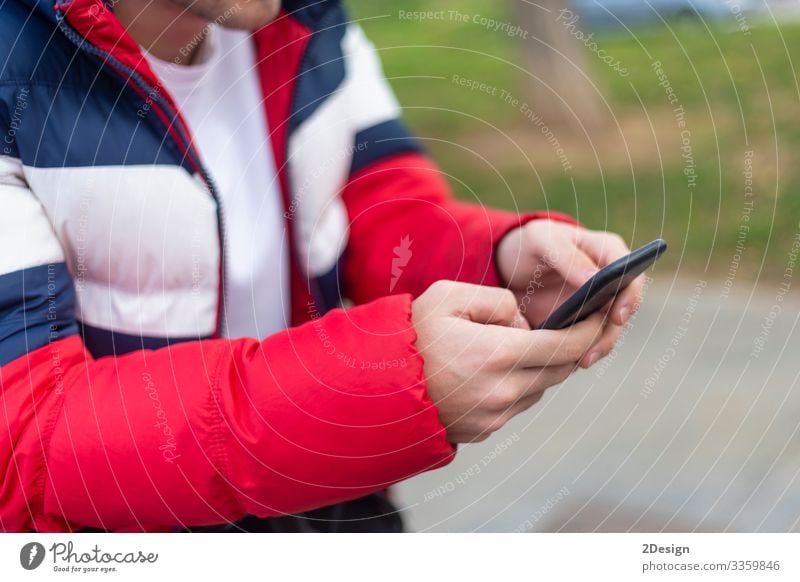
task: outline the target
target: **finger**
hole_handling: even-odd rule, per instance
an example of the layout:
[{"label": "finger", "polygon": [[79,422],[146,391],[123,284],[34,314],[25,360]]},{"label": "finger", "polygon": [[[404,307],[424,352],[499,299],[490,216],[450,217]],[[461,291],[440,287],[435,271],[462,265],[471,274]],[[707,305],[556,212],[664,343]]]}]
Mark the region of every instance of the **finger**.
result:
[{"label": "finger", "polygon": [[[578,233],[579,245],[603,267],[630,253],[629,247],[620,236],[612,233],[583,230]],[[645,277],[640,276],[618,295],[607,310],[613,322],[619,325],[625,324],[641,303]]]},{"label": "finger", "polygon": [[604,316],[598,313],[564,330],[539,330],[527,331],[496,327],[488,327],[481,333],[481,344],[491,356],[492,363],[501,369],[514,368],[532,368],[577,363],[602,334]]},{"label": "finger", "polygon": [[580,362],[580,367],[587,369],[611,353],[619,338],[623,328],[623,326],[615,324],[611,321],[607,321],[603,333],[583,357]]},{"label": "finger", "polygon": [[577,288],[581,286],[592,276],[598,271],[599,264],[576,243],[578,242],[570,237],[562,247],[550,253],[550,263],[554,270],[559,273],[566,283],[570,286]]},{"label": "finger", "polygon": [[577,245],[596,262],[601,267],[605,266],[618,259],[625,256],[630,253],[630,249],[622,237],[614,233],[583,229],[578,231],[577,236]]},{"label": "finger", "polygon": [[448,301],[450,301],[450,313],[476,323],[513,327],[523,330],[529,330],[530,328],[527,322],[520,312],[516,297],[510,289],[482,286],[455,282],[451,282],[448,291]]},{"label": "finger", "polygon": [[525,398],[520,400],[511,411],[513,416],[515,416],[528,410],[540,402],[546,392],[544,390],[530,395]]},{"label": "finger", "polygon": [[515,416],[527,410],[541,400],[546,390],[564,382],[577,368],[574,364],[558,366],[549,366],[545,368],[518,370],[514,372],[500,389],[507,389],[512,386],[517,398],[511,399],[500,409],[496,410],[497,417],[495,425],[489,428],[495,429],[504,425]]},{"label": "finger", "polygon": [[562,383],[575,371],[576,367],[575,363],[560,365],[548,366],[541,368],[532,368],[515,370],[513,377],[519,391],[519,396],[514,406],[522,405],[525,410],[540,399],[546,389]]},{"label": "finger", "polygon": [[506,409],[497,413],[495,417],[481,430],[477,430],[473,434],[478,436],[471,436],[468,442],[480,442],[490,435],[503,427],[516,416],[526,411],[540,401],[543,396],[543,392],[537,392],[517,401]]},{"label": "finger", "polygon": [[644,275],[640,275],[624,290],[616,297],[609,311],[610,316],[612,321],[618,325],[624,325],[639,308],[643,300],[645,277]]},{"label": "finger", "polygon": [[462,444],[475,444],[480,443],[488,439],[492,434],[490,431],[486,431],[478,434],[466,433],[462,433],[455,436],[452,440],[453,443]]},{"label": "finger", "polygon": [[471,430],[466,430],[466,435],[449,435],[452,441],[454,437],[459,442],[479,442],[476,437],[482,440],[487,436],[499,430],[516,415],[528,409],[541,400],[546,389],[561,383],[577,368],[574,364],[559,366],[550,366],[543,368],[531,368],[523,370],[515,370],[508,374],[491,390],[487,392],[485,403],[485,418],[479,423],[474,425]]}]

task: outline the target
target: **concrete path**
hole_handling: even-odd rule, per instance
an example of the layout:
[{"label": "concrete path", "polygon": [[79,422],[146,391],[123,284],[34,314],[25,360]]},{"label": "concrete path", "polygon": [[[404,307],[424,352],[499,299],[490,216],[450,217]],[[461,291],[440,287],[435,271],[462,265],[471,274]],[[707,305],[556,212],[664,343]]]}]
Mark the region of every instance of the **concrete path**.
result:
[{"label": "concrete path", "polygon": [[675,281],[657,279],[650,284],[645,305],[630,325],[617,352],[588,371],[579,373],[485,443],[463,447],[452,466],[410,480],[396,489],[410,530],[430,531],[800,531],[800,288],[787,292],[785,285],[792,280],[779,276],[762,282],[757,291],[740,281]]}]

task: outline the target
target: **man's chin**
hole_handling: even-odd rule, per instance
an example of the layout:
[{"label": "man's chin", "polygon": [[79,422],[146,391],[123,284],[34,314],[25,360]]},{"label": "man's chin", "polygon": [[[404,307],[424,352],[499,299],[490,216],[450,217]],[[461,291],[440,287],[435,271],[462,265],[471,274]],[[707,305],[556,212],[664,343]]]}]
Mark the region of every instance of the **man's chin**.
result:
[{"label": "man's chin", "polygon": [[280,2],[276,0],[251,0],[243,4],[240,8],[232,7],[222,16],[217,21],[220,26],[231,29],[254,31],[259,29],[273,21],[278,15],[280,11]]}]

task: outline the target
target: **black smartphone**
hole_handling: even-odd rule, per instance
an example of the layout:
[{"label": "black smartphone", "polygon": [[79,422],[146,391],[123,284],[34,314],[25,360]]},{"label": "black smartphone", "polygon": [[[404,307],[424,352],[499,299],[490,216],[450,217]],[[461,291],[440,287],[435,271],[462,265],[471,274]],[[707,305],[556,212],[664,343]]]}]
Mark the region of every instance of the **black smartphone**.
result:
[{"label": "black smartphone", "polygon": [[549,315],[546,320],[539,325],[537,329],[559,330],[574,324],[588,317],[604,306],[623,290],[638,276],[651,266],[667,249],[667,243],[660,238],[637,249],[605,267],[593,276],[571,296]]}]

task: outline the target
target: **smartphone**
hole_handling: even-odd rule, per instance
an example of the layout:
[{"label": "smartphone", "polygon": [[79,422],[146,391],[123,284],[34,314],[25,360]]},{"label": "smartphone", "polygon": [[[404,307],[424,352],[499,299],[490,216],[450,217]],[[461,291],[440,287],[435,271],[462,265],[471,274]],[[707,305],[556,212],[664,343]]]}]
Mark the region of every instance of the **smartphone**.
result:
[{"label": "smartphone", "polygon": [[547,317],[544,322],[539,325],[537,329],[559,330],[572,325],[588,317],[603,307],[630,284],[636,278],[653,264],[667,249],[667,243],[660,238],[635,250],[627,256],[621,258],[602,269],[591,278]]}]

